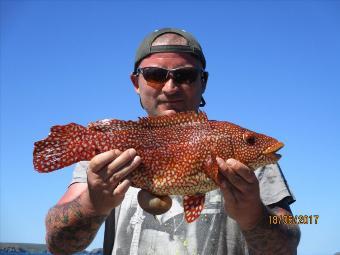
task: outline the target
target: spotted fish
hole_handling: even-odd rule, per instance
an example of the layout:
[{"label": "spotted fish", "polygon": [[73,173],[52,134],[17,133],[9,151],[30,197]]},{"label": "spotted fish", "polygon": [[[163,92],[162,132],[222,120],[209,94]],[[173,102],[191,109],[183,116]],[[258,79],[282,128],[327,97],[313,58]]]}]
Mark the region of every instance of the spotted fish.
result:
[{"label": "spotted fish", "polygon": [[50,172],[70,165],[83,160],[90,160],[97,154],[113,149],[125,150],[129,148],[135,148],[142,161],[140,167],[131,173],[132,186],[143,189],[155,195],[182,195],[186,222],[192,222],[198,218],[204,206],[205,193],[218,188],[219,181],[218,166],[216,160],[217,156],[223,159],[235,158],[253,169],[275,162],[281,157],[275,152],[283,147],[282,143],[273,138],[249,130],[228,122],[209,120],[204,112],[188,112],[184,113],[177,113],[170,116],[148,117],[141,118],[137,121],[103,120],[91,123],[86,127],[73,123],[61,126],[53,126],[49,135],[46,139],[34,143],[33,161],[35,169],[41,172]]}]

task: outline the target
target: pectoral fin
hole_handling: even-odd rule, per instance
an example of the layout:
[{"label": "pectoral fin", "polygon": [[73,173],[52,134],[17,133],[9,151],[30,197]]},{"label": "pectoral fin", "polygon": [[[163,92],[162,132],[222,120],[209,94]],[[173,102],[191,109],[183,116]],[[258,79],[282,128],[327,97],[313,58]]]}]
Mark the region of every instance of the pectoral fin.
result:
[{"label": "pectoral fin", "polygon": [[190,223],[196,220],[200,215],[203,209],[205,200],[205,194],[200,194],[196,195],[188,195],[184,196],[183,200],[183,204],[186,222]]}]

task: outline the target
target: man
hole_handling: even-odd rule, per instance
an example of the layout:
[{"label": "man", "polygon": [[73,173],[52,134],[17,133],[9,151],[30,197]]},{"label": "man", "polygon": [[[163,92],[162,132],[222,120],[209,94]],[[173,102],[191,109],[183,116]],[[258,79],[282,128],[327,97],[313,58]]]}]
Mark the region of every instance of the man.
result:
[{"label": "man", "polygon": [[[47,233],[46,239],[50,251],[56,254],[68,254],[83,250],[90,244],[102,223],[107,219],[106,239],[106,248],[111,239],[113,247],[104,250],[110,254],[165,254],[295,254],[300,235],[298,225],[270,224],[269,218],[274,215],[291,215],[289,204],[295,201],[277,164],[267,166],[252,172],[248,167],[233,159],[217,158],[222,178],[220,189],[207,193],[205,207],[199,219],[189,225],[183,218],[182,197],[172,196],[173,204],[170,210],[164,214],[154,217],[140,208],[136,200],[138,189],[130,187],[129,174],[144,160],[137,155],[135,150],[132,148],[125,151],[113,150],[97,155],[89,162],[80,162],[76,167],[72,184],[54,208],[50,208],[46,220]],[[207,82],[206,61],[200,45],[192,35],[181,30],[165,28],[154,32],[145,38],[137,52],[134,71],[130,77],[136,91],[140,95],[141,104],[149,116],[156,116],[191,110],[196,111],[205,104],[203,97]]]}]

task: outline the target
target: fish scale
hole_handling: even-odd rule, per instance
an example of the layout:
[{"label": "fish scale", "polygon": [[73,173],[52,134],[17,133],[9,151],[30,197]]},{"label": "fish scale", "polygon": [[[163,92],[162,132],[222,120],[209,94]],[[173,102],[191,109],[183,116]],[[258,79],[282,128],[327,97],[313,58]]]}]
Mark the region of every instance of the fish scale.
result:
[{"label": "fish scale", "polygon": [[97,154],[113,149],[119,149],[123,151],[129,148],[135,148],[138,155],[142,158],[142,162],[138,169],[131,173],[132,186],[143,189],[157,195],[182,195],[186,221],[191,222],[198,217],[203,209],[205,192],[218,188],[219,181],[218,166],[216,160],[216,155],[222,159],[235,158],[253,169],[278,161],[279,157],[275,152],[284,145],[272,137],[257,133],[228,122],[209,120],[204,112],[185,112],[168,116],[150,117],[141,118],[137,121],[107,120],[92,122],[86,127],[73,123],[62,126],[55,126],[51,128],[51,132],[47,138],[35,143],[33,155],[34,168],[40,172],[50,172],[83,160],[90,160]]}]

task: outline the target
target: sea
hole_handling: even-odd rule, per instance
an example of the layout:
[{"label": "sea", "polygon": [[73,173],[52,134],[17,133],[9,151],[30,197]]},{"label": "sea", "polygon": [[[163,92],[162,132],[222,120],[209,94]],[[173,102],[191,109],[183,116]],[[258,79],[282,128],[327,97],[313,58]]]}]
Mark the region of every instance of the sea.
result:
[{"label": "sea", "polygon": [[[23,252],[10,252],[0,251],[0,255],[53,255],[50,253],[39,253]],[[80,253],[76,253],[76,255],[89,255],[91,254],[102,255],[102,253],[92,253],[86,252],[82,252]]]},{"label": "sea", "polygon": [[[23,243],[1,243],[0,241],[0,255],[52,255],[47,249],[46,244]],[[90,251],[85,250],[81,252],[77,253],[74,254],[78,255],[102,255],[103,253],[103,249],[101,248],[97,248]]]}]

